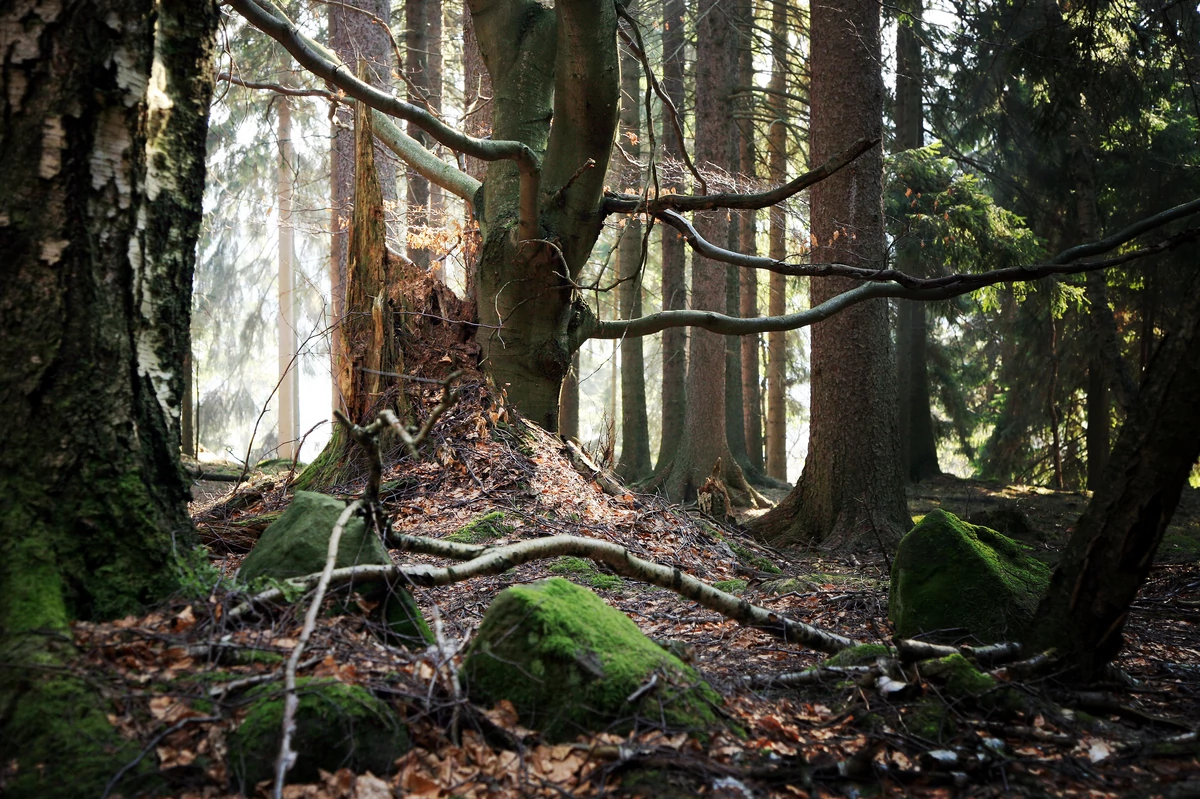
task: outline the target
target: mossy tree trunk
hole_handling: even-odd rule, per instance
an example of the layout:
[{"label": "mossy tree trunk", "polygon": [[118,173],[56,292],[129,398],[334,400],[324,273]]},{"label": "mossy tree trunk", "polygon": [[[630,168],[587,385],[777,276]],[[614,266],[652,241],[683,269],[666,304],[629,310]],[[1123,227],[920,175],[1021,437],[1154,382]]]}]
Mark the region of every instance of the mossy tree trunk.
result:
[{"label": "mossy tree trunk", "polygon": [[1074,675],[1085,680],[1099,676],[1103,667],[1120,651],[1129,608],[1147,575],[1189,475],[1200,454],[1200,414],[1196,413],[1195,397],[1200,393],[1200,281],[1193,279],[1175,331],[1170,332],[1150,362],[1136,402],[1120,432],[1103,479],[1076,526],[1058,565],[1026,643],[1033,652],[1054,648],[1074,670]]},{"label": "mossy tree trunk", "polygon": [[[0,12],[4,41],[0,99],[5,124],[0,130],[0,235],[0,401],[7,418],[0,430],[0,700],[0,760],[20,760],[20,771],[9,785],[10,795],[68,796],[89,794],[119,767],[100,748],[111,741],[98,697],[81,684],[28,665],[59,663],[71,653],[62,635],[71,619],[119,617],[174,590],[173,555],[196,541],[186,510],[188,489],[180,470],[180,415],[189,337],[191,285],[200,220],[217,8],[208,2],[128,0],[101,4],[6,4]],[[91,751],[79,736],[83,728],[98,737]]]}]

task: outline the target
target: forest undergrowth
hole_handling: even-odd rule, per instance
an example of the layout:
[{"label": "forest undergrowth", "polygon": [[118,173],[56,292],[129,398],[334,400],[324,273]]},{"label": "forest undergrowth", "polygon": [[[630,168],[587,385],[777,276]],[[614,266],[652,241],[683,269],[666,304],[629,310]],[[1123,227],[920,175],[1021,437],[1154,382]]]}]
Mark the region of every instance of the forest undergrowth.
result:
[{"label": "forest undergrowth", "polygon": [[[562,558],[526,563],[507,572],[414,593],[436,634],[437,644],[421,652],[386,646],[368,620],[335,595],[306,649],[300,675],[361,685],[393,705],[406,721],[413,746],[389,774],[322,773],[320,782],[285,786],[286,797],[751,796],[1200,796],[1200,563],[1200,491],[1187,491],[1157,564],[1132,611],[1119,665],[1129,679],[1083,691],[1002,674],[1024,700],[1018,709],[974,698],[956,699],[915,665],[907,668],[904,689],[884,691],[872,679],[834,676],[787,688],[768,687],[771,676],[811,667],[824,656],[739,624],[669,591],[629,580],[581,558]],[[655,497],[604,491],[599,481],[573,467],[559,439],[523,422],[479,386],[469,388],[438,422],[419,462],[396,449],[384,474],[381,498],[396,532],[477,544],[500,544],[561,533],[608,540],[645,559],[672,566],[772,611],[869,643],[891,643],[887,609],[889,552],[844,557],[764,548],[736,529]],[[229,735],[245,714],[247,688],[283,685],[283,662],[298,642],[305,601],[257,615],[229,613],[246,598],[228,581],[257,537],[289,502],[290,464],[278,464],[231,491],[228,483],[199,483],[192,511],[212,570],[193,558],[187,594],[143,617],[73,627],[87,677],[116,699],[115,725],[145,745],[137,769],[154,762],[177,796],[270,795],[270,782],[238,787],[227,759]],[[494,596],[507,586],[559,575],[588,587],[631,617],[645,633],[688,661],[725,697],[728,731],[669,735],[642,719],[631,734],[601,733],[554,745],[521,727],[511,705],[476,707],[465,698],[456,678],[462,651]],[[942,477],[914,487],[909,498],[914,518],[938,506],[962,515],[1001,511],[1027,525],[1021,536],[1049,561],[1087,499],[1079,494]],[[434,557],[392,551],[397,562],[440,562]],[[363,483],[336,486],[332,493],[349,498],[361,495]],[[427,407],[437,402],[439,389],[430,386],[423,398]]]}]

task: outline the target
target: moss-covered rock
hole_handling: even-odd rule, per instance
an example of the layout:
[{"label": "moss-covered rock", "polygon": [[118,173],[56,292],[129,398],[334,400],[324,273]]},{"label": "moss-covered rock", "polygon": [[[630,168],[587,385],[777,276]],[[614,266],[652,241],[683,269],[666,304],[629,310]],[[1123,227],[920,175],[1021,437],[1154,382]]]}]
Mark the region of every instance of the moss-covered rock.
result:
[{"label": "moss-covered rock", "polygon": [[482,544],[505,536],[512,532],[513,526],[504,522],[505,514],[501,511],[494,511],[483,515],[473,520],[454,533],[448,536],[446,540],[457,543],[470,544]]},{"label": "moss-covered rock", "polygon": [[[591,591],[560,578],[553,578],[528,585],[509,587],[493,601],[465,658],[462,674],[472,700],[489,705],[505,698],[513,703],[524,725],[538,729],[550,740],[569,740],[579,732],[608,729],[629,730],[637,717],[675,729],[706,729],[719,720],[715,709],[722,699],[683,662],[648,639],[628,617],[607,605]],[[626,700],[657,674],[657,685],[632,702]]]},{"label": "moss-covered rock", "polygon": [[[281,580],[321,572],[325,566],[331,533],[346,505],[342,500],[315,492],[297,491],[286,511],[265,530],[239,571],[239,580],[249,583],[266,577]],[[377,612],[398,642],[421,647],[433,642],[433,635],[411,595],[404,587],[389,586],[379,580],[355,585],[355,589],[378,608]],[[335,568],[359,565],[391,565],[392,561],[382,542],[359,516],[354,516],[345,525],[340,539]]]},{"label": "moss-covered rock", "polygon": [[[138,742],[123,738],[109,723],[107,716],[113,710],[91,685],[78,678],[57,674],[46,674],[30,683],[19,685],[6,674],[0,677],[0,760],[10,772],[0,783],[0,793],[11,799],[73,799],[77,797],[103,795],[108,783],[120,770],[138,757],[141,747]],[[115,789],[119,794],[132,795],[162,787],[162,780],[157,776],[153,756],[144,759],[126,773]]]},{"label": "moss-covered rock", "polygon": [[[410,748],[407,730],[389,706],[361,687],[338,682],[324,682],[306,677],[297,681],[299,701],[292,747],[298,754],[288,779],[295,782],[316,782],[319,768],[331,773],[346,766],[357,773],[369,770],[379,776],[392,772],[394,761]],[[281,738],[284,698],[280,685],[259,686],[247,694],[252,706],[241,724],[229,737],[228,759],[235,787],[247,795],[252,795],[255,783],[272,778]]]},{"label": "moss-covered rock", "polygon": [[949,629],[963,629],[980,641],[1018,640],[1028,625],[1048,585],[1050,572],[1047,566],[1030,555],[1026,547],[986,527],[973,526],[940,509],[933,510],[902,539],[893,562],[888,613],[901,637]]}]

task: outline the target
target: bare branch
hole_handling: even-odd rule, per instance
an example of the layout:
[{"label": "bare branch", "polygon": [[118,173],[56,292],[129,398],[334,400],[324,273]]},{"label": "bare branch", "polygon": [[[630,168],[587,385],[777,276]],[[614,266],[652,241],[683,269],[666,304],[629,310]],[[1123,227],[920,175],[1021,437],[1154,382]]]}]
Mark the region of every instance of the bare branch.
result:
[{"label": "bare branch", "polygon": [[822,165],[772,190],[755,194],[723,193],[708,195],[664,195],[648,200],[633,196],[608,193],[605,198],[604,209],[607,213],[630,213],[639,211],[657,214],[667,211],[696,211],[718,209],[749,210],[760,209],[783,202],[797,193],[829,177],[878,144],[879,140],[862,139],[832,157]]},{"label": "bare branch", "polygon": [[[397,541],[408,551],[471,559],[459,565],[445,567],[411,564],[399,566],[362,565],[333,570],[330,582],[341,583],[364,578],[383,579],[404,578],[416,585],[429,587],[452,584],[478,576],[501,573],[522,563],[560,556],[585,557],[608,566],[621,575],[671,590],[735,621],[761,629],[789,642],[827,653],[835,653],[854,645],[855,641],[787,617],[715,588],[679,570],[638,558],[623,547],[607,541],[566,535],[559,535],[490,548],[446,547],[447,542],[409,536],[398,536]],[[248,599],[246,604],[232,610],[231,616],[242,615],[255,605],[283,598],[283,589],[270,589]],[[318,574],[285,581],[292,587],[305,588],[319,580]]]},{"label": "bare branch", "polygon": [[339,98],[332,92],[322,89],[297,89],[274,83],[249,81],[226,72],[221,72],[216,77],[216,81],[223,81],[250,89],[271,91],[281,95],[301,97],[317,97],[336,102]]},{"label": "bare branch", "polygon": [[473,207],[475,194],[481,185],[480,181],[442,160],[400,129],[389,117],[376,109],[372,109],[372,124],[377,138],[421,176],[461,198]]}]

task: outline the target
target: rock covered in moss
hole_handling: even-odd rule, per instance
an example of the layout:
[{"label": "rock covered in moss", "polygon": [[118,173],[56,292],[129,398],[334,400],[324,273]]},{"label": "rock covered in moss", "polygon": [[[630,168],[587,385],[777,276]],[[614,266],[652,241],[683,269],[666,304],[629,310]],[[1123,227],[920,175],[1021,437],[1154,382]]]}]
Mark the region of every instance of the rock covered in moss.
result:
[{"label": "rock covered in moss", "polygon": [[[286,511],[264,531],[254,548],[246,558],[238,574],[239,580],[249,583],[260,578],[286,579],[317,573],[324,569],[332,530],[346,507],[346,503],[334,497],[314,492],[297,491]],[[423,646],[433,642],[433,636],[410,593],[402,587],[390,587],[380,580],[355,585],[355,589],[371,602],[379,605],[378,613],[400,644]],[[345,525],[340,538],[335,568],[363,565],[391,565],[392,561],[381,540],[367,525],[361,516],[354,516]]]},{"label": "rock covered in moss", "polygon": [[[394,761],[409,749],[408,731],[388,705],[360,686],[303,678],[297,681],[299,701],[292,747],[297,754],[296,762],[289,774],[289,780],[298,783],[318,781],[320,769],[332,773],[345,766],[358,773],[369,770],[379,776],[392,772]],[[250,710],[228,741],[228,760],[235,786],[246,795],[253,795],[255,783],[272,778],[280,746],[284,699],[281,685],[263,685],[249,692]]]},{"label": "rock covered in moss", "polygon": [[[506,699],[513,703],[524,725],[540,730],[549,740],[569,740],[582,731],[631,728],[635,717],[657,724],[665,721],[670,729],[705,729],[715,725],[720,697],[682,661],[648,639],[627,616],[603,602],[596,594],[559,577],[506,589],[493,601],[465,658],[462,674],[471,698],[487,705]],[[653,688],[635,696],[651,679],[657,679]]]},{"label": "rock covered in moss", "polygon": [[962,629],[984,643],[1019,639],[1028,626],[1047,587],[1051,573],[1046,565],[1031,556],[1025,546],[988,528],[972,525],[939,508],[931,512],[902,539],[892,565],[889,615],[901,638],[939,630]]},{"label": "rock covered in moss", "polygon": [[886,645],[868,643],[853,646],[843,650],[828,658],[823,665],[834,667],[850,667],[868,665],[873,665],[879,657],[894,657],[896,653],[894,649]]}]

